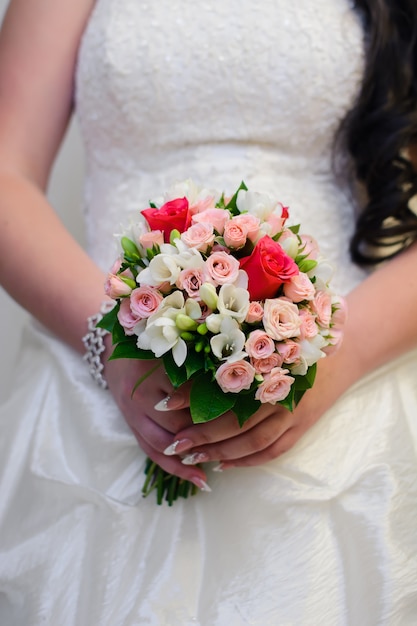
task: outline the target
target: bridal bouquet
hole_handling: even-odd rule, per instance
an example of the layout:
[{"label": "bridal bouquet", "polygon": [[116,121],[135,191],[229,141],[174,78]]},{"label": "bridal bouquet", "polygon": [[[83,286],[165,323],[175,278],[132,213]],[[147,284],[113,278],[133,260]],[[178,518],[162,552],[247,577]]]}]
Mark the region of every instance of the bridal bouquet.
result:
[{"label": "bridal bouquet", "polygon": [[[120,254],[106,280],[106,293],[117,303],[98,325],[112,332],[114,348],[111,358],[160,359],[174,388],[191,379],[190,410],[194,424],[210,421],[232,410],[241,426],[263,403],[280,404],[292,411],[314,381],[317,361],[340,344],[345,313],[344,299],[332,293],[329,286],[333,268],[321,257],[316,240],[300,231],[300,226],[287,226],[288,209],[270,195],[248,190],[243,182],[230,198],[216,191],[199,188],[190,181],[185,181],[143,210],[120,238]],[[144,495],[156,487],[160,504],[165,496],[170,505],[178,496],[187,496],[191,488],[190,484],[168,474],[149,460]],[[143,382],[145,375],[134,388]]]}]

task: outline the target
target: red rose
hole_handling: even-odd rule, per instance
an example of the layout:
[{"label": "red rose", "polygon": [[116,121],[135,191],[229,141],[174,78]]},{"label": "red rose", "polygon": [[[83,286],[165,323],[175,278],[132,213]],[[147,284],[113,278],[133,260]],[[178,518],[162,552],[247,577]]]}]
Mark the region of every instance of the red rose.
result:
[{"label": "red rose", "polygon": [[251,255],[240,259],[240,265],[241,269],[245,270],[249,278],[248,289],[251,301],[258,301],[275,297],[280,286],[284,283],[290,281],[292,277],[299,274],[299,270],[297,265],[293,259],[287,255],[281,246],[270,237],[265,234],[257,243]]},{"label": "red rose", "polygon": [[185,197],[172,200],[167,202],[159,208],[149,208],[141,211],[142,215],[144,216],[152,230],[160,230],[164,232],[164,241],[169,243],[170,234],[172,230],[177,230],[182,234],[189,226],[191,221],[191,217],[189,213],[189,200]]}]

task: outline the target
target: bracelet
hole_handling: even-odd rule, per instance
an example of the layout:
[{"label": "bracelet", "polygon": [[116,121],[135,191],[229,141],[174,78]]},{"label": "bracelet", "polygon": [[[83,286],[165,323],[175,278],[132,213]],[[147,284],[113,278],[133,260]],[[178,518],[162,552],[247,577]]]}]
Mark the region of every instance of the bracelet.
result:
[{"label": "bracelet", "polygon": [[98,322],[102,320],[104,315],[114,307],[115,301],[106,301],[101,304],[100,312],[88,317],[87,321],[88,333],[82,339],[86,352],[83,358],[87,363],[89,367],[89,372],[98,385],[103,389],[107,389],[108,385],[102,373],[104,366],[101,356],[105,349],[103,337],[109,332],[107,330],[97,327]]}]

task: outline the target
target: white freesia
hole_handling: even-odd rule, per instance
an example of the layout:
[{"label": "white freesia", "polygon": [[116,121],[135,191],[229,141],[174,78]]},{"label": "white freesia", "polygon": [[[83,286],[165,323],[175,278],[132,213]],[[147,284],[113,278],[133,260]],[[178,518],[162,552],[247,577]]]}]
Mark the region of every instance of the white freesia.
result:
[{"label": "white freesia", "polygon": [[209,331],[215,334],[219,333],[220,331],[221,323],[224,317],[223,315],[213,313],[209,315],[205,318],[205,323]]},{"label": "white freesia", "polygon": [[218,298],[215,286],[212,283],[204,282],[199,289],[200,299],[206,304],[209,309],[214,310],[216,309],[217,305]]},{"label": "white freesia", "polygon": [[252,191],[239,190],[236,203],[238,208],[241,213],[248,212],[259,218],[261,222],[265,222],[273,212],[277,205],[277,201],[273,199],[269,194]]},{"label": "white freesia", "polygon": [[248,291],[246,289],[229,284],[225,284],[220,287],[217,305],[219,313],[233,318],[241,323],[245,320],[250,304]]},{"label": "white freesia", "polygon": [[279,238],[278,242],[287,254],[289,256],[294,259],[295,259],[299,252],[299,243],[297,235],[293,234],[285,237]]},{"label": "white freesia", "polygon": [[127,237],[140,247],[138,243],[141,236],[142,235],[149,232],[150,230],[149,226],[145,218],[140,214],[131,219],[127,227],[120,224],[121,232],[114,235],[120,243],[122,237]]},{"label": "white freesia", "polygon": [[310,278],[314,276],[316,280],[315,285],[316,290],[318,291],[322,290],[325,291],[328,289],[328,285],[332,278],[334,273],[334,269],[332,265],[327,261],[323,259],[318,259],[317,266],[310,272],[308,274]]},{"label": "white freesia", "polygon": [[240,360],[246,357],[247,355],[243,350],[246,339],[245,335],[240,329],[237,322],[233,319],[225,316],[221,321],[220,328],[220,333],[211,338],[210,343],[213,354],[218,358],[230,362]]},{"label": "white freesia", "polygon": [[307,339],[300,341],[300,347],[301,351],[300,356],[300,360],[294,366],[290,366],[291,373],[294,375],[300,375],[304,376],[306,373],[308,368],[322,358],[326,356],[324,352],[320,349],[325,346],[327,342],[322,336],[318,334],[314,338],[307,340]]},{"label": "white freesia", "polygon": [[177,262],[177,255],[163,254],[159,254],[150,261],[149,266],[140,272],[137,278],[137,282],[141,285],[157,286],[164,282],[168,282],[173,285],[178,279],[181,269],[180,265]]},{"label": "white freesia", "polygon": [[142,349],[151,350],[158,359],[171,349],[175,363],[180,367],[184,362],[187,355],[187,347],[185,342],[180,336],[182,330],[177,327],[176,323],[176,319],[179,314],[184,314],[196,320],[201,314],[201,310],[198,304],[190,300],[184,301],[184,296],[180,291],[176,291],[165,298],[161,303],[157,311],[148,318],[145,331],[138,337],[137,346]]}]

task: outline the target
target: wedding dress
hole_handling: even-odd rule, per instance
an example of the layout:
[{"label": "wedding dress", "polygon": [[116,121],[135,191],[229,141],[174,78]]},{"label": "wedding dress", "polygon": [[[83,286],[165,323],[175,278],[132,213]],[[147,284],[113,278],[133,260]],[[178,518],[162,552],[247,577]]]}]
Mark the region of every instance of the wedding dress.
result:
[{"label": "wedding dress", "polygon": [[[262,466],[207,474],[212,492],[175,502],[173,507],[157,506],[153,497],[141,498],[144,457],[109,394],[96,386],[79,356],[34,322],[26,331],[14,388],[0,408],[1,431],[0,566],[0,623],[5,626],[178,626],[317,626],[409,626],[417,624],[417,355],[414,351],[360,381],[284,456]],[[89,252],[106,271],[116,257],[114,234],[140,209],[179,180],[190,178],[198,183],[232,192],[243,178],[251,189],[274,192],[290,209],[291,220],[315,237],[337,270],[333,285],[345,294],[366,275],[349,260],[348,243],[354,223],[354,204],[345,177],[337,179],[333,166],[334,137],[341,119],[354,103],[364,70],[364,39],[361,17],[346,0],[263,0],[262,4],[239,0],[157,0],[98,0],[80,46],[76,80],[76,106],[86,149],[85,215]]]}]

